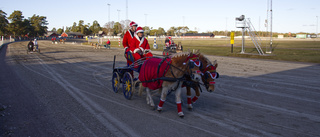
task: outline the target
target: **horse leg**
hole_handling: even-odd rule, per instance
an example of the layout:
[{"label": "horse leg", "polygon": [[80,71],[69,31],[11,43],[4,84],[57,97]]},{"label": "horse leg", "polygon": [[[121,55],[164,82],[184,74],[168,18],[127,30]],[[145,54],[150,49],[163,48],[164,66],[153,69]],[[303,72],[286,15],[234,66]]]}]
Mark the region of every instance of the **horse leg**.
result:
[{"label": "horse leg", "polygon": [[[178,113],[179,117],[183,118],[184,117],[184,113],[182,112],[181,101],[181,87],[180,85],[176,90],[175,93],[176,97],[176,101]],[[180,84],[181,86],[182,82],[180,82]]]},{"label": "horse leg", "polygon": [[147,97],[146,96],[147,104],[148,104],[152,107],[156,106],[155,105],[152,98],[150,91],[150,89],[146,87]]},{"label": "horse leg", "polygon": [[139,96],[141,96],[143,91],[145,91],[146,88],[144,87],[143,86],[141,82],[139,84],[139,93],[138,91]]},{"label": "horse leg", "polygon": [[192,99],[192,102],[195,103],[199,97],[200,95],[200,93],[199,88],[202,88],[200,87],[196,87],[198,88],[195,88],[196,97],[195,95]]},{"label": "horse leg", "polygon": [[187,86],[186,88],[187,92],[187,99],[188,109],[191,111],[193,107],[192,106],[191,93],[191,88]]},{"label": "horse leg", "polygon": [[162,89],[160,101],[158,105],[157,109],[160,113],[162,110],[162,108],[165,101],[166,100],[167,92],[169,89],[169,87],[164,87],[163,85]]}]

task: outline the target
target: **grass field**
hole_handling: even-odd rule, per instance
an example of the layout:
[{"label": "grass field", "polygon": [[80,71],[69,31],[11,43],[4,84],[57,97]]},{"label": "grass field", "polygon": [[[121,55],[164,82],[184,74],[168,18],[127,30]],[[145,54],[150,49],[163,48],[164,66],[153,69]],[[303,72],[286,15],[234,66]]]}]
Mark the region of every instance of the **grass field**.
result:
[{"label": "grass field", "polygon": [[[181,42],[183,46],[184,51],[195,49],[200,49],[200,52],[209,55],[237,57],[251,58],[268,59],[288,61],[309,62],[316,63],[320,63],[320,39],[305,39],[301,40],[293,39],[274,39],[273,44],[272,54],[267,54],[264,56],[260,56],[256,50],[251,40],[246,38],[245,45],[245,54],[240,54],[241,50],[241,39],[236,39],[234,46],[233,53],[231,53],[231,46],[228,39],[174,39],[175,43]],[[153,49],[152,47],[153,43],[153,39],[149,39],[149,43],[152,50],[163,51],[164,39],[157,40],[158,49]],[[267,47],[269,52],[269,46],[267,46],[267,41],[263,39],[261,47],[265,53]],[[111,43],[111,47],[119,47],[118,42],[112,41]]]}]

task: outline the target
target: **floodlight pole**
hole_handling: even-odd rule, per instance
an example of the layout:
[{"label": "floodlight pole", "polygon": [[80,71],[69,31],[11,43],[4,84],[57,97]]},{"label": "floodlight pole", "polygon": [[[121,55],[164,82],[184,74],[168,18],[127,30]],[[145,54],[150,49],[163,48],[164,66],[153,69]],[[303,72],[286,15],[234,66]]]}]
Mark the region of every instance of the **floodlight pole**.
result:
[{"label": "floodlight pole", "polygon": [[149,14],[144,14],[145,16],[145,26],[147,26],[147,15]]},{"label": "floodlight pole", "polygon": [[118,13],[118,21],[120,24],[120,11],[122,10],[117,9]]},{"label": "floodlight pole", "polygon": [[108,4],[108,23],[110,23],[110,5],[112,5],[108,3],[107,6]]}]

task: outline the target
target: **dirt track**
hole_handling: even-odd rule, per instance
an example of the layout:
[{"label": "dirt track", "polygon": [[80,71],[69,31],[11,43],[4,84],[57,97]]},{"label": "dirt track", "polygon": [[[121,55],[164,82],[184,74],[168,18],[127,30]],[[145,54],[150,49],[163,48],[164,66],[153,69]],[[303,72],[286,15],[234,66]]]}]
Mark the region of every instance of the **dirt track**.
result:
[{"label": "dirt track", "polygon": [[[186,118],[180,119],[177,115],[173,94],[169,96],[164,106],[164,111],[159,113],[147,106],[144,95],[141,97],[135,94],[131,100],[126,100],[121,93],[113,93],[111,85],[111,77],[113,56],[117,54],[117,66],[125,66],[122,49],[102,49],[98,50],[88,46],[67,44],[63,45],[53,45],[47,41],[39,41],[41,53],[26,54],[26,42],[16,42],[4,47],[0,53],[0,136],[129,136],[271,136],[320,136],[320,64],[285,62],[278,61],[208,56],[212,61],[216,59],[219,64],[218,71],[221,77],[217,81],[217,87],[214,93],[203,92],[198,101],[194,105],[194,111],[188,111],[186,104],[182,105]],[[159,95],[155,92],[153,98],[156,104],[159,102]],[[186,95],[182,95],[185,103]]]}]

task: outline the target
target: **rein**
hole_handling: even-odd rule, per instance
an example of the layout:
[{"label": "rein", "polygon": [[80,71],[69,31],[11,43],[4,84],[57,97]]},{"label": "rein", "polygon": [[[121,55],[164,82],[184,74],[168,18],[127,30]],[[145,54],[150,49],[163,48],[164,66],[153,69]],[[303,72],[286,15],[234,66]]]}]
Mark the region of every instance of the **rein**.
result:
[{"label": "rein", "polygon": [[[160,83],[159,79],[160,80],[172,82],[181,81],[185,82],[187,81],[185,77],[187,76],[191,76],[192,75],[192,71],[191,74],[185,72],[181,69],[176,66],[171,64],[171,58],[170,61],[167,61],[168,57],[166,57],[162,59],[158,66],[157,72],[158,78],[153,79],[149,80],[141,81],[143,83],[153,82],[157,82]],[[171,75],[173,76],[173,78],[169,77],[165,77],[166,72],[163,73],[161,77],[159,77],[159,71],[161,66],[166,60],[167,64],[166,68],[168,68],[169,67]],[[184,75],[178,78],[175,76],[172,70],[174,70],[171,68],[174,68],[178,70],[179,71],[184,73]],[[188,65],[188,69],[191,70],[190,65]],[[178,88],[179,84],[178,84],[176,88]]]}]

